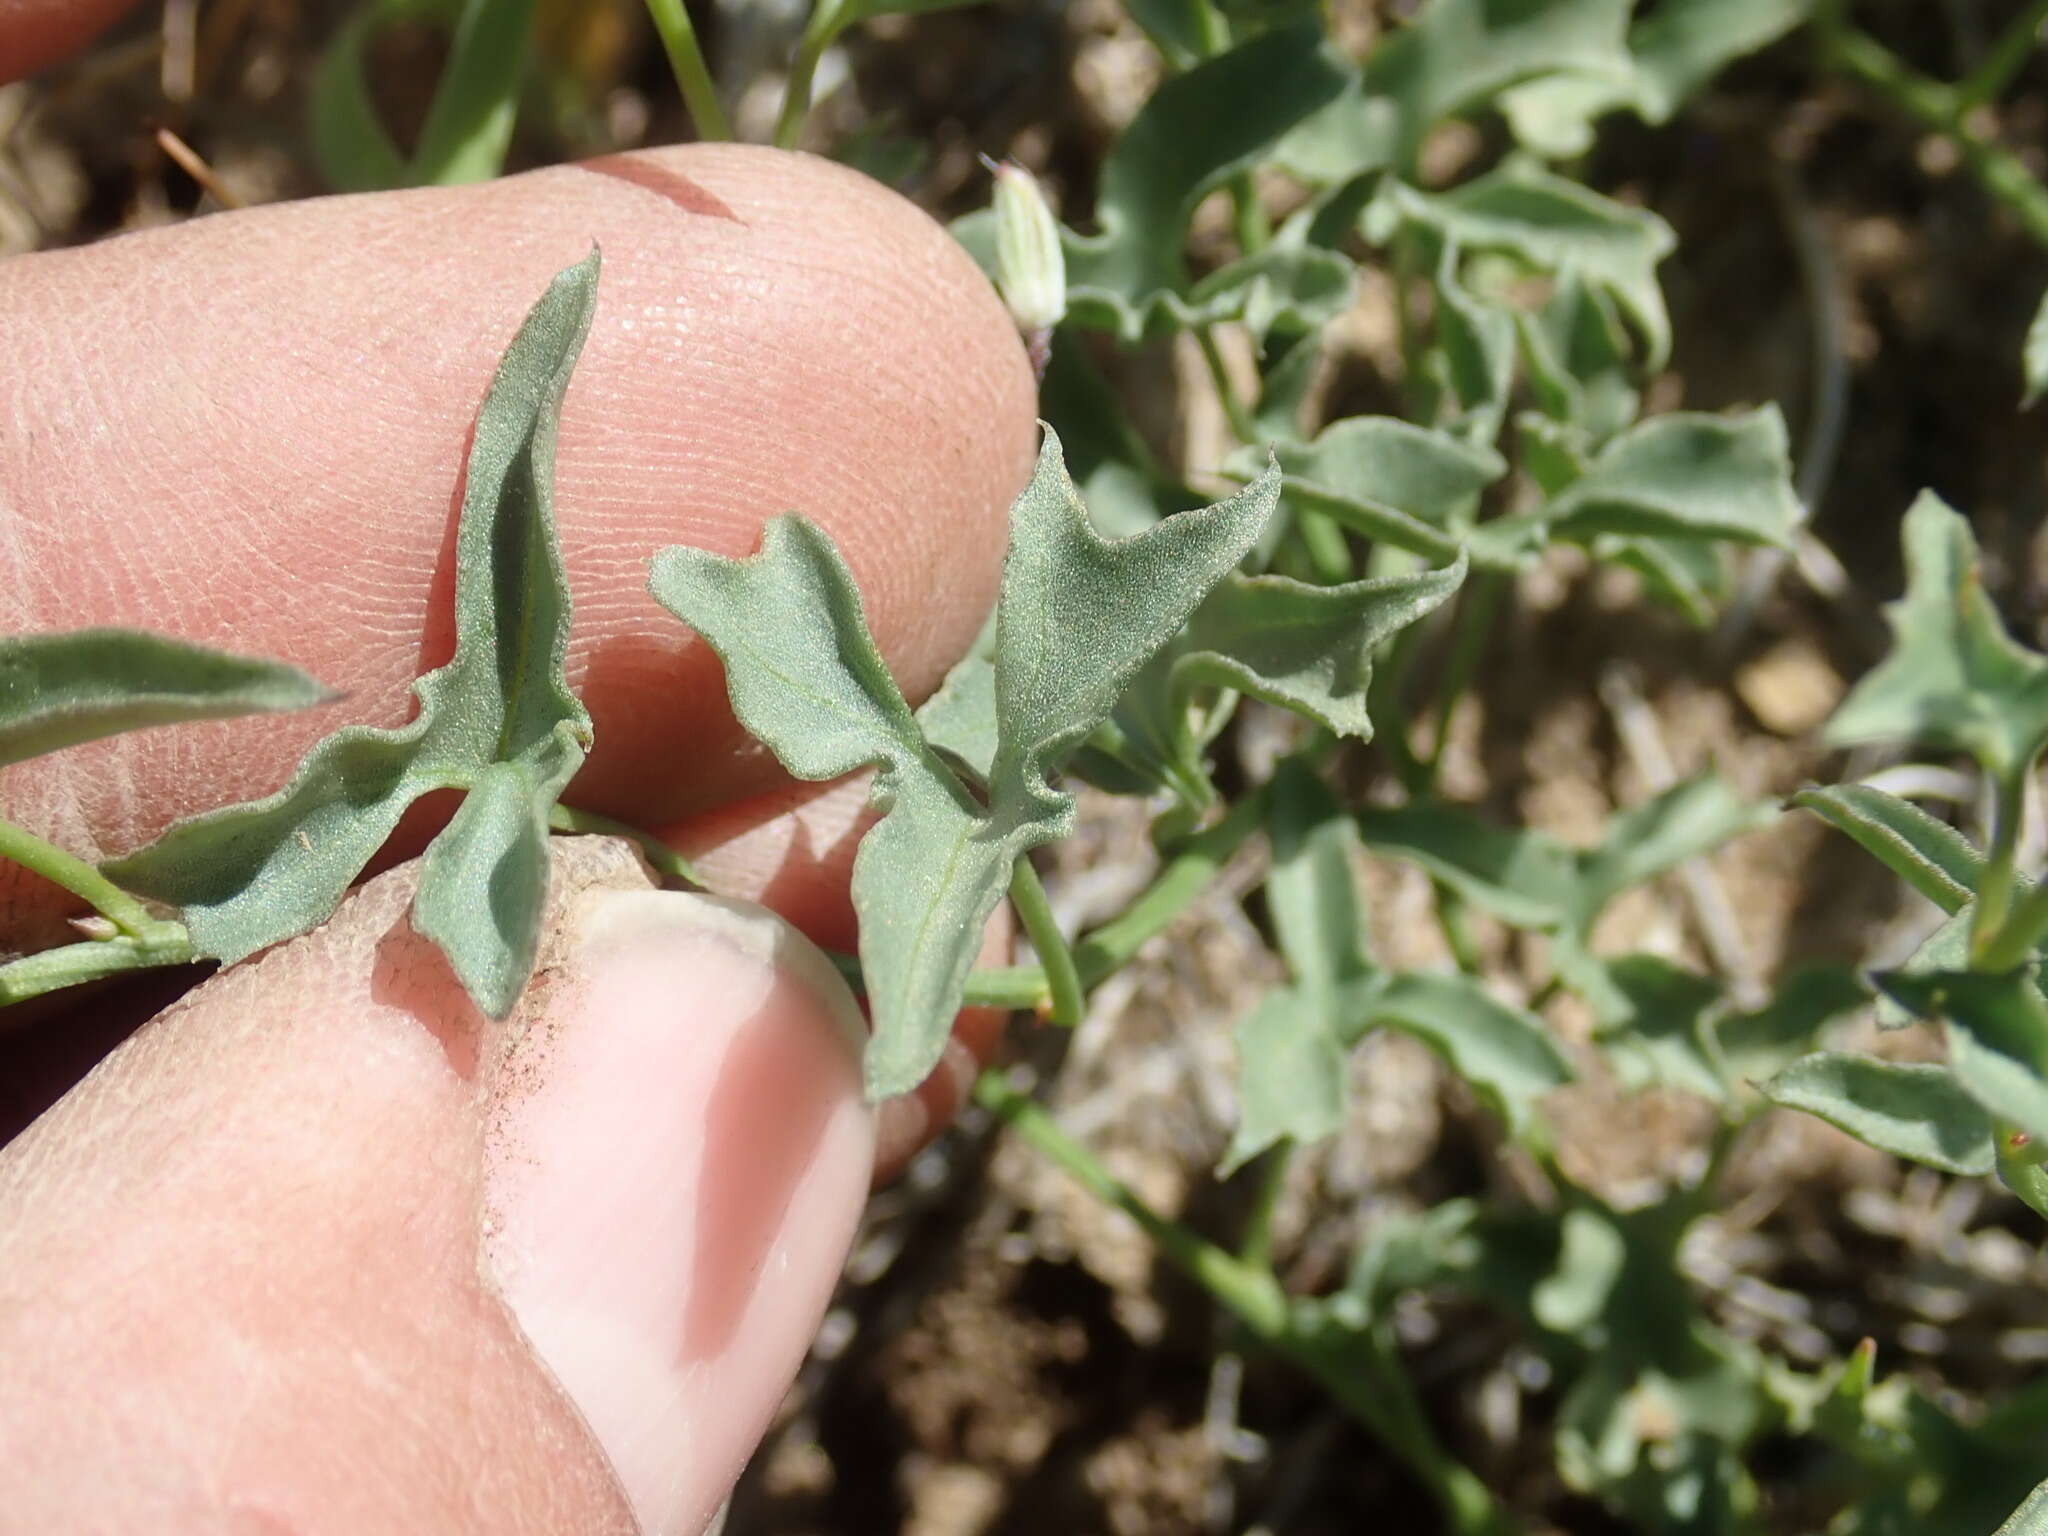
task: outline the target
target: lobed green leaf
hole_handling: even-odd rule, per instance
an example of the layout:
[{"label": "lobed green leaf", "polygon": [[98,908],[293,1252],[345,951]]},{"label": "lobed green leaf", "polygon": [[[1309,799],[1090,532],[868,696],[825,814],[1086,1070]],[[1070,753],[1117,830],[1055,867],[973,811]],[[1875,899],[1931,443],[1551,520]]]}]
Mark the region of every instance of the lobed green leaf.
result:
[{"label": "lobed green leaf", "polygon": [[1346,179],[1364,168],[1407,164],[1431,128],[1445,118],[1476,111],[1523,81],[1558,71],[1597,75],[1623,74],[1630,65],[1625,45],[1629,0],[1572,0],[1542,4],[1502,4],[1495,0],[1434,0],[1412,24],[1374,50],[1340,96],[1290,134],[1275,153],[1281,162],[1308,179],[1325,182]]},{"label": "lobed green leaf", "polygon": [[1467,252],[1502,251],[1545,273],[1571,274],[1610,297],[1643,337],[1646,367],[1660,369],[1670,356],[1670,324],[1655,269],[1676,246],[1671,228],[1652,213],[1613,201],[1579,184],[1533,166],[1512,164],[1442,193],[1429,193],[1400,182],[1389,183],[1366,217],[1367,236],[1383,243],[1402,224],[1420,226]]},{"label": "lobed green leaf", "polygon": [[680,546],[656,555],[649,588],[664,606],[703,635],[723,660],[735,715],[799,778],[822,781],[875,765],[875,800],[884,815],[861,842],[853,874],[861,960],[876,1027],[865,1062],[869,1093],[878,1098],[914,1087],[938,1060],[987,920],[1004,894],[1016,858],[1070,830],[1074,802],[1053,776],[1108,716],[1131,681],[1254,544],[1278,496],[1277,476],[1269,476],[1223,504],[1172,517],[1135,536],[1111,542],[1097,534],[1065,473],[1057,437],[1048,429],[1033,480],[1015,502],[989,680],[997,732],[987,763],[987,804],[981,805],[928,741],[874,647],[851,575],[823,532],[799,516],[770,523],[758,554],[739,561]]},{"label": "lobed green leaf", "polygon": [[2048,659],[2011,639],[1983,588],[1968,522],[1928,491],[1908,511],[1903,534],[1907,568],[1906,594],[1886,609],[1895,636],[1891,653],[1853,688],[1827,725],[1827,739],[1836,746],[1874,740],[1907,740],[1975,755],[1996,778],[2015,771],[2032,760],[2048,736]]},{"label": "lobed green leaf", "polygon": [[591,721],[563,677],[571,606],[555,540],[552,499],[555,437],[562,400],[594,310],[600,263],[596,253],[558,275],[524,321],[494,375],[473,433],[457,537],[454,655],[415,684],[418,715],[399,729],[346,728],[317,744],[277,795],[183,821],[146,848],[107,864],[105,873],[127,888],[180,906],[198,954],[231,962],[322,922],[415,799],[433,789],[481,789],[482,804],[466,808],[427,851],[416,911],[478,1003],[497,1017],[509,1011],[531,965],[548,881],[547,859],[533,856],[532,833],[588,750]]},{"label": "lobed green leaf", "polygon": [[1353,1030],[1384,1026],[1412,1036],[1429,1047],[1497,1113],[1511,1134],[1519,1137],[1531,1126],[1540,1097],[1573,1079],[1568,1059],[1541,1019],[1492,996],[1478,981],[1465,975],[1410,972],[1359,982],[1347,988],[1345,1006]]}]

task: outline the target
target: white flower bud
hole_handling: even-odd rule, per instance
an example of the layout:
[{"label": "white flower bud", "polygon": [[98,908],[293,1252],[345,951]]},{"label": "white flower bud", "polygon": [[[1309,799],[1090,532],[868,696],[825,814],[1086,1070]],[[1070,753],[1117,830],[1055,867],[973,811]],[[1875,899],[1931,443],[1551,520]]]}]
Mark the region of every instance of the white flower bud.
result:
[{"label": "white flower bud", "polygon": [[1020,166],[1007,162],[993,167],[995,182],[993,202],[997,229],[996,284],[1012,316],[1026,336],[1040,342],[1066,313],[1066,279],[1059,227],[1034,178]]}]

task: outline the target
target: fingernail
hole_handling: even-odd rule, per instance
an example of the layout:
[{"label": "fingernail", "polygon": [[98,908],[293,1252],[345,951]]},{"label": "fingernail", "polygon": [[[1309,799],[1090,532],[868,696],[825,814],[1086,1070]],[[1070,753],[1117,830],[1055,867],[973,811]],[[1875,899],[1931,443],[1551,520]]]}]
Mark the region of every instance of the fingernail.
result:
[{"label": "fingernail", "polygon": [[529,1022],[497,1085],[487,1144],[485,1260],[513,1316],[607,1454],[643,1530],[651,1536],[694,1536],[710,1522],[779,1403],[829,1299],[866,1193],[875,1130],[862,1096],[856,1048],[865,1031],[851,993],[819,950],[765,910],[714,898],[652,891],[595,895],[574,917],[565,960],[538,980]]}]

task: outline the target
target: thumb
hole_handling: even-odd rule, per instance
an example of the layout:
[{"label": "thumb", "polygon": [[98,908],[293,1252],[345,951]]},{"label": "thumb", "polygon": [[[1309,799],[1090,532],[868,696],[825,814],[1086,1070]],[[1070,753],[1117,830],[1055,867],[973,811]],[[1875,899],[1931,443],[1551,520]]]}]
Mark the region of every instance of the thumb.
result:
[{"label": "thumb", "polygon": [[653,890],[620,844],[577,838],[559,846],[549,942],[522,1010],[503,1027],[481,1019],[408,918],[410,867],[366,884],[326,928],[209,982],[142,1031],[0,1157],[0,1485],[11,1489],[9,1529],[201,1529],[245,1521],[310,1533],[382,1530],[695,1533],[709,1520],[773,1412],[827,1302],[866,1189],[874,1136],[849,1042],[860,1023],[852,998],[817,950],[761,909]]}]

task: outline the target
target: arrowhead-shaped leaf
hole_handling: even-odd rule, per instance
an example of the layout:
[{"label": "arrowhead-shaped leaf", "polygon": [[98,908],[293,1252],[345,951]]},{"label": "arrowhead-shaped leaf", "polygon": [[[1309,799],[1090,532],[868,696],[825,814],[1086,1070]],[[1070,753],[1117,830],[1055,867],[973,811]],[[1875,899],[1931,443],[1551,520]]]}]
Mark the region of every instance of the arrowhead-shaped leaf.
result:
[{"label": "arrowhead-shaped leaf", "polygon": [[1233,572],[1214,590],[1191,621],[1171,660],[1167,702],[1170,719],[1185,721],[1190,693],[1200,686],[1227,688],[1292,710],[1342,735],[1371,740],[1372,726],[1366,707],[1374,651],[1386,638],[1438,608],[1462,583],[1467,565],[1462,554],[1449,567],[1330,586],[1311,585],[1280,576],[1246,577]]},{"label": "arrowhead-shaped leaf", "polygon": [[1048,430],[1034,478],[1014,506],[990,679],[998,732],[988,763],[988,801],[982,806],[930,744],[874,648],[851,575],[822,531],[798,516],[770,523],[758,555],[738,561],[679,546],[656,556],[649,587],[664,606],[703,635],[723,659],[735,714],[799,779],[832,779],[869,765],[879,768],[874,797],[885,813],[862,842],[853,873],[862,965],[876,1028],[865,1063],[869,1093],[879,1098],[914,1087],[939,1058],[987,919],[1001,899],[1018,856],[1069,831],[1074,801],[1052,778],[1111,710],[1140,668],[1177,633],[1203,598],[1250,551],[1277,499],[1277,477],[1268,477],[1225,503],[1169,518],[1144,533],[1116,542],[1098,536],[1064,472],[1057,438]]},{"label": "arrowhead-shaped leaf", "polygon": [[69,632],[0,637],[0,767],[126,731],[181,722],[301,709],[325,702],[337,696],[296,669],[282,663],[239,656],[136,630],[97,628]]},{"label": "arrowhead-shaped leaf", "polygon": [[231,962],[323,921],[414,800],[435,788],[480,788],[482,803],[464,810],[430,849],[417,902],[425,925],[482,1007],[497,1015],[509,1010],[530,965],[547,888],[548,860],[536,854],[531,833],[588,750],[591,722],[563,676],[571,607],[553,531],[552,490],[555,438],[560,405],[595,306],[599,267],[596,253],[558,275],[527,317],[500,364],[476,421],[456,546],[456,648],[449,662],[417,682],[418,715],[403,728],[344,728],[313,748],[285,789],[263,801],[209,813],[173,827],[152,845],[106,866],[117,883],[179,905],[199,953]]},{"label": "arrowhead-shaped leaf", "polygon": [[1281,146],[1278,157],[1295,172],[1314,180],[1341,180],[1366,167],[1400,163],[1413,154],[1433,126],[1446,117],[1475,111],[1519,83],[1558,71],[1597,75],[1624,74],[1631,64],[1625,47],[1629,0],[1564,0],[1541,4],[1502,4],[1495,0],[1434,0],[1409,27],[1376,48],[1343,96],[1298,128]]},{"label": "arrowhead-shaped leaf", "polygon": [[1658,6],[1629,28],[1627,47],[1631,65],[1626,73],[1558,74],[1520,86],[1503,98],[1502,107],[1521,143],[1554,159],[1584,154],[1593,145],[1593,123],[1610,111],[1630,108],[1647,123],[1664,124],[1690,95],[1728,63],[1756,51],[1798,26],[1812,9],[1812,0],[1687,0],[1684,4]]},{"label": "arrowhead-shaped leaf", "polygon": [[1582,916],[1587,925],[1615,896],[1693,858],[1712,852],[1735,836],[1761,826],[1776,816],[1775,806],[1743,798],[1719,775],[1705,774],[1676,785],[1641,804],[1618,812],[1607,824],[1598,847],[1580,855]]},{"label": "arrowhead-shaped leaf", "polygon": [[1376,852],[1416,863],[1473,904],[1515,927],[1546,929],[1570,927],[1581,905],[1581,883],[1575,852],[1540,832],[1505,828],[1455,806],[1431,801],[1395,808],[1367,807],[1356,816],[1365,843]]},{"label": "arrowhead-shaped leaf", "polygon": [[1994,776],[2003,776],[2030,762],[2048,735],[2048,659],[2012,640],[1983,589],[1975,544],[1966,521],[1929,491],[1910,508],[1903,527],[1908,580],[1905,595],[1886,609],[1895,637],[1890,655],[1854,687],[1828,724],[1827,737],[1833,745],[1878,740],[1908,740],[1975,755]]}]

